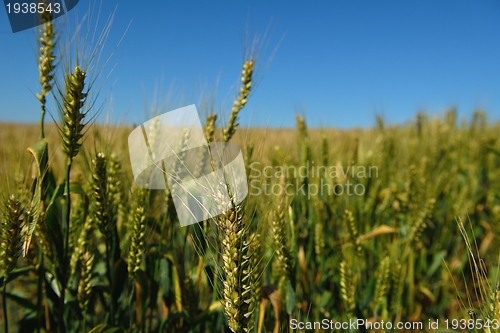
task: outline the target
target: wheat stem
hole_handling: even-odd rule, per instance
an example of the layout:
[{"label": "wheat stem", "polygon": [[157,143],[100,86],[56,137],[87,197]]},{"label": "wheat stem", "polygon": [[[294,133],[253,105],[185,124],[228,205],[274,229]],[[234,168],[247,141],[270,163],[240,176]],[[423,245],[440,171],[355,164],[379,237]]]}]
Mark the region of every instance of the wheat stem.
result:
[{"label": "wheat stem", "polygon": [[[114,271],[113,269],[116,252],[115,227],[110,205],[113,199],[110,194],[109,180],[109,176],[107,168],[108,160],[104,153],[98,153],[92,162],[93,166],[92,174],[93,184],[93,191],[95,202],[94,212],[97,225],[104,238],[106,249],[106,269],[110,290],[114,291],[115,280]],[[110,310],[109,323],[113,325],[115,312],[115,305],[112,296],[109,303]]]},{"label": "wheat stem", "polygon": [[[55,28],[51,18],[50,11],[44,10],[41,15],[41,24],[38,29],[38,42],[40,54],[38,58],[38,63],[39,77],[42,88],[40,93],[37,94],[37,97],[40,102],[41,108],[41,116],[40,123],[41,139],[45,138],[44,125],[44,121],[46,110],[46,97],[51,90],[54,74],[55,65],[54,63],[55,59],[54,50],[56,42]],[[43,0],[39,2],[43,4],[46,9],[47,4]]]},{"label": "wheat stem", "polygon": [[64,314],[65,302],[65,296],[67,281],[66,273],[67,269],[67,265],[69,254],[69,247],[70,225],[71,208],[70,189],[70,175],[72,162],[72,158],[68,158],[65,174],[65,197],[66,203],[63,228],[64,234],[65,236],[63,249],[64,249],[63,261],[61,265],[62,269],[61,272],[62,272],[60,281],[61,287],[61,292],[59,302],[59,309],[60,331],[65,332]]},{"label": "wheat stem", "polygon": [[69,263],[69,245],[70,227],[71,209],[70,186],[70,177],[73,158],[78,154],[81,143],[80,141],[83,136],[84,120],[86,113],[82,110],[88,93],[84,93],[86,74],[81,70],[79,66],[76,66],[74,73],[68,74],[65,80],[65,91],[62,103],[62,116],[63,116],[61,133],[62,141],[62,147],[67,159],[65,174],[65,195],[66,203],[63,228],[64,234],[64,252],[62,265],[61,288],[61,292],[59,308],[60,329],[61,333],[65,331],[64,316],[66,284],[68,280],[66,271]]},{"label": "wheat stem", "polygon": [[8,333],[8,316],[7,309],[6,292],[7,278],[8,277],[4,276],[4,279],[2,297],[3,310],[4,318],[4,331],[7,333]]}]

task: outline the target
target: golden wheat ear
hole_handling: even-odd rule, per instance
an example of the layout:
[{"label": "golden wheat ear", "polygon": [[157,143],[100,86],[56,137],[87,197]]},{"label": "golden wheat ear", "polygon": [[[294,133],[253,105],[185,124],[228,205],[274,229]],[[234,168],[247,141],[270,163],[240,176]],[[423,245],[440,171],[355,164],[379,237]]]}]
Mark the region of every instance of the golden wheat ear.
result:
[{"label": "golden wheat ear", "polygon": [[254,257],[256,253],[247,221],[244,217],[244,206],[240,204],[227,212],[218,216],[218,224],[222,240],[223,280],[223,304],[228,321],[229,327],[233,332],[238,333],[247,332],[252,329],[253,325],[252,315],[255,308],[255,298],[252,292],[254,285],[252,282]]}]

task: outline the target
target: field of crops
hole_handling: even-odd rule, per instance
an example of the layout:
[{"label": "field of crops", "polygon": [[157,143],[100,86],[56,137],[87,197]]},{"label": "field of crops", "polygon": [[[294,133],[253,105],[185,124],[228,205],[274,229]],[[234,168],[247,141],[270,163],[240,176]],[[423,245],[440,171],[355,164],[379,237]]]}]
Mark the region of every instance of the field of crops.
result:
[{"label": "field of crops", "polygon": [[[50,20],[40,27],[38,38],[39,54],[41,122],[35,125],[0,124],[0,280],[2,300],[1,331],[10,332],[327,332],[412,332],[427,331],[500,332],[500,304],[498,284],[500,244],[495,236],[500,229],[500,124],[489,122],[485,111],[474,111],[471,119],[459,120],[453,107],[436,119],[419,112],[410,124],[388,125],[378,116],[375,128],[346,130],[309,128],[303,116],[296,114],[296,129],[243,128],[238,125],[238,116],[251,96],[254,70],[261,64],[252,53],[243,61],[240,86],[227,116],[215,113],[213,107],[200,107],[205,137],[210,142],[235,142],[242,150],[248,183],[248,194],[242,202],[236,203],[229,187],[232,207],[221,215],[181,228],[171,190],[151,190],[138,187],[133,178],[127,138],[135,127],[98,125],[93,120],[91,61],[85,62],[55,52],[56,30]],[[211,154],[200,157],[200,168],[210,166]],[[56,116],[56,124],[49,120],[48,113]],[[53,99],[56,110],[47,109]]]}]

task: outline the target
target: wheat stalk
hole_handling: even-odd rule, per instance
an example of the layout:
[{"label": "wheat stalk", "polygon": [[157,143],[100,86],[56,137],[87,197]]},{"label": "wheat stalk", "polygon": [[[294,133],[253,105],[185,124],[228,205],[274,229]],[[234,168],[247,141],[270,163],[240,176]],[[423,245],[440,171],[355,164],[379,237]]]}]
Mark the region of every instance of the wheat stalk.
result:
[{"label": "wheat stalk", "polygon": [[[106,247],[106,254],[105,258],[107,279],[111,290],[113,290],[115,283],[115,272],[114,268],[115,262],[120,254],[119,244],[118,243],[115,217],[113,214],[114,208],[111,207],[114,199],[110,184],[113,179],[109,177],[109,161],[105,154],[100,151],[92,161],[92,178],[93,182],[92,186],[94,199],[93,217],[98,228],[103,235]],[[112,324],[114,322],[115,306],[114,301],[111,297],[109,304],[110,310],[109,322]]]},{"label": "wheat stalk", "polygon": [[298,114],[296,114],[296,122],[299,134],[298,143],[300,149],[299,153],[300,165],[306,167],[307,171],[306,171],[305,175],[299,175],[300,187],[301,188],[305,189],[305,196],[303,196],[299,202],[300,208],[300,228],[307,228],[309,220],[308,221],[309,215],[308,199],[309,193],[308,194],[309,182],[309,163],[311,160],[311,156],[310,145],[306,122],[304,118]]},{"label": "wheat stalk", "polygon": [[86,125],[84,121],[87,112],[83,110],[87,95],[84,91],[86,74],[82,71],[80,67],[76,66],[74,72],[66,75],[65,82],[65,91],[62,103],[62,127],[60,131],[63,151],[66,155],[67,161],[65,175],[65,189],[66,211],[63,227],[64,233],[64,252],[62,265],[61,288],[61,294],[59,307],[60,315],[60,323],[64,331],[64,317],[63,312],[65,300],[66,287],[68,279],[66,270],[69,263],[69,244],[70,228],[71,206],[70,183],[70,176],[73,159],[78,153],[81,146],[81,139],[83,136],[83,129]]},{"label": "wheat stalk", "polygon": [[[42,24],[38,28],[38,36],[37,40],[40,54],[38,58],[38,64],[39,78],[41,86],[41,92],[37,94],[37,97],[40,102],[41,108],[41,118],[40,122],[41,138],[45,138],[44,127],[44,119],[46,112],[46,97],[51,90],[54,77],[55,61],[54,48],[55,50],[56,42],[55,27],[51,19],[51,16],[49,11],[44,10],[41,15]],[[47,5],[45,1],[40,1],[45,5],[45,9]]]}]

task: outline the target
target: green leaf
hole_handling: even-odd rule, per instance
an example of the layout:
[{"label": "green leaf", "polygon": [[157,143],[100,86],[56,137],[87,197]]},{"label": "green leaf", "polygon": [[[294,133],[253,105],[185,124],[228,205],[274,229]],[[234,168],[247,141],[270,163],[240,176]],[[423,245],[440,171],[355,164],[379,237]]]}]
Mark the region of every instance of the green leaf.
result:
[{"label": "green leaf", "polygon": [[37,143],[27,149],[27,150],[34,158],[36,174],[36,182],[32,202],[31,200],[30,211],[31,219],[24,240],[22,250],[23,258],[27,255],[34,230],[43,212],[43,180],[48,169],[48,144],[46,140],[42,139]]},{"label": "green leaf", "polygon": [[96,326],[86,333],[106,333],[123,332],[123,329],[119,327],[109,327],[105,324],[100,324]]},{"label": "green leaf", "polygon": [[[207,247],[207,242],[206,237],[202,228],[201,222],[192,226],[194,235],[193,238],[196,246],[196,250],[200,256],[201,256],[205,255]],[[206,221],[202,222],[206,224]]]},{"label": "green leaf", "polygon": [[428,269],[426,273],[426,278],[429,279],[443,263],[443,260],[446,256],[447,251],[443,250],[439,252],[435,254],[434,254],[432,263]]},{"label": "green leaf", "polygon": [[6,293],[5,296],[9,299],[15,302],[23,307],[23,308],[28,309],[32,311],[36,311],[37,310],[36,305],[32,304],[28,299],[18,295],[11,293]]},{"label": "green leaf", "polygon": [[136,290],[136,295],[140,296],[140,300],[139,298],[136,300],[138,304],[138,307],[140,311],[141,321],[142,321],[146,312],[147,308],[147,304],[148,296],[149,292],[148,281],[146,274],[142,269],[139,269],[136,273],[136,285],[135,292]]},{"label": "green leaf", "polygon": [[287,281],[286,298],[286,309],[287,313],[291,315],[295,310],[296,301],[295,296],[295,292],[292,286],[290,281]]},{"label": "green leaf", "polygon": [[[47,227],[47,236],[49,237],[49,241],[54,245],[56,252],[55,254],[56,258],[50,258],[53,259],[58,259],[59,263],[62,263],[63,251],[63,237],[61,232],[60,223],[60,207],[57,205],[52,205],[48,204],[45,214],[45,223]],[[57,187],[54,191],[54,193],[57,192]]]},{"label": "green leaf", "polygon": [[157,331],[161,333],[164,332],[172,332],[176,329],[174,327],[170,327],[169,324],[173,323],[172,322],[176,323],[175,319],[182,319],[186,321],[187,322],[189,322],[189,318],[187,314],[184,312],[173,312],[168,316],[163,319],[160,325],[160,329]]},{"label": "green leaf", "polygon": [[169,296],[171,280],[170,282],[170,272],[169,261],[163,258],[161,259],[160,260],[160,275],[159,282],[163,297],[167,297]]},{"label": "green leaf", "polygon": [[332,293],[329,291],[325,291],[321,296],[320,300],[319,305],[320,308],[324,308],[329,302],[332,297]]},{"label": "green leaf", "polygon": [[182,283],[174,258],[170,253],[165,255],[166,258],[169,259],[172,264],[172,281],[174,293],[175,301],[178,310],[181,311],[183,310],[182,299],[182,291],[181,287]]},{"label": "green leaf", "polygon": [[[78,182],[70,182],[70,193],[75,194],[79,194],[81,195],[84,202],[85,207],[87,208],[89,203],[89,199],[85,192],[81,186]],[[57,198],[62,197],[65,195],[65,186],[66,185],[62,184],[58,186],[57,187],[53,193],[47,208],[50,208],[55,202]]]},{"label": "green leaf", "polygon": [[[59,198],[63,198],[65,194],[65,187],[63,183],[54,188],[47,206],[45,216],[45,223],[46,223],[51,243],[55,245],[55,246],[59,261],[62,262],[63,250],[62,243],[63,245],[63,237],[61,232],[60,215],[58,212],[61,208],[57,199]],[[70,193],[81,195],[84,204],[85,216],[88,213],[89,199],[82,187],[78,182],[70,182]]]},{"label": "green leaf", "polygon": [[486,148],[490,151],[497,155],[498,156],[500,156],[500,149],[492,145],[486,145]]},{"label": "green leaf", "polygon": [[[12,281],[18,277],[23,275],[33,269],[35,268],[32,266],[25,266],[27,267],[23,267],[17,268],[11,271],[8,275],[7,283],[11,281]],[[4,281],[4,276],[0,277],[0,285],[3,285]]]},{"label": "green leaf", "polygon": [[105,333],[110,333],[119,332],[123,332],[123,330],[121,328],[117,327],[111,327],[113,328],[109,328],[102,332]]},{"label": "green leaf", "polygon": [[89,331],[87,332],[90,333],[102,332],[102,331],[106,326],[106,324],[99,324],[93,328]]},{"label": "green leaf", "polygon": [[376,285],[376,277],[372,276],[366,285],[361,295],[360,294],[361,298],[358,303],[359,303],[359,308],[362,310],[368,307],[369,305],[372,301],[375,293]]}]

